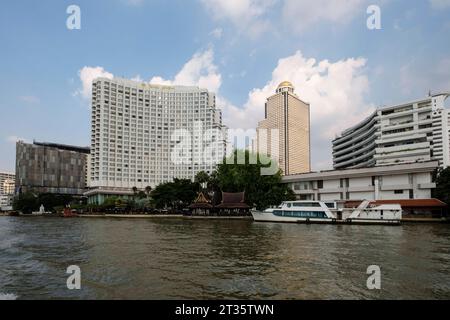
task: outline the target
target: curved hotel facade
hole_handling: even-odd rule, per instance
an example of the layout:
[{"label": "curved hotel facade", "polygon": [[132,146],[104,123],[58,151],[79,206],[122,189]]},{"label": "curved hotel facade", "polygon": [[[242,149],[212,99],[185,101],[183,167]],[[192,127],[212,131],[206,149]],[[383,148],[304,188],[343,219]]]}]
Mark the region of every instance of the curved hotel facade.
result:
[{"label": "curved hotel facade", "polygon": [[[123,79],[112,79],[100,78],[93,81],[92,98],[91,146],[89,191],[85,193],[89,198],[89,203],[102,203],[107,196],[112,195],[129,196],[133,194],[132,188],[143,189],[148,186],[153,187],[163,182],[171,181],[175,178],[193,179],[196,173],[200,171],[211,172],[224,157],[226,144],[225,140],[226,128],[222,124],[222,115],[220,110],[216,108],[215,94],[196,87],[155,85]],[[186,138],[189,143],[185,149],[186,155],[182,163],[173,160],[173,152]],[[211,155],[208,159],[207,154]]]},{"label": "curved hotel facade", "polygon": [[450,152],[449,133],[450,123],[449,110],[445,109],[444,102],[450,94],[446,93],[429,96],[424,99],[398,105],[380,108],[362,122],[342,132],[340,136],[333,140],[333,168],[338,169],[357,168],[435,160],[439,160],[439,165],[445,167],[450,165]]}]

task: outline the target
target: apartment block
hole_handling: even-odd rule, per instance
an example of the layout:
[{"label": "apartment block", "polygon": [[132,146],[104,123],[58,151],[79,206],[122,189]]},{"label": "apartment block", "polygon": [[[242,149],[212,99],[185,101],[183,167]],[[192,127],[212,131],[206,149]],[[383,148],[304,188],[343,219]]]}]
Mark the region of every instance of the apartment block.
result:
[{"label": "apartment block", "polygon": [[0,210],[3,208],[7,208],[11,206],[12,205],[12,201],[15,190],[15,175],[10,173],[6,173],[0,172]]},{"label": "apartment block", "polygon": [[333,140],[333,165],[334,169],[358,168],[392,164],[411,163],[418,161],[438,160],[440,166],[445,167],[450,166],[449,121],[449,110],[445,108],[445,101],[450,94],[444,93],[429,96],[423,99],[418,100],[398,105],[380,108],[367,118],[358,124],[342,132],[340,136]]}]

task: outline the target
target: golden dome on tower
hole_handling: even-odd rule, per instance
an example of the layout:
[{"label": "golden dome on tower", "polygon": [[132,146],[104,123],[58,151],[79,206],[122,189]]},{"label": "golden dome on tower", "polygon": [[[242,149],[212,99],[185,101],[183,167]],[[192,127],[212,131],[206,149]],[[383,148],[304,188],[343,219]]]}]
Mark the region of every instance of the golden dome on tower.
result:
[{"label": "golden dome on tower", "polygon": [[293,89],[293,86],[291,82],[287,81],[285,81],[281,82],[278,86],[278,88],[287,87],[292,87]]}]

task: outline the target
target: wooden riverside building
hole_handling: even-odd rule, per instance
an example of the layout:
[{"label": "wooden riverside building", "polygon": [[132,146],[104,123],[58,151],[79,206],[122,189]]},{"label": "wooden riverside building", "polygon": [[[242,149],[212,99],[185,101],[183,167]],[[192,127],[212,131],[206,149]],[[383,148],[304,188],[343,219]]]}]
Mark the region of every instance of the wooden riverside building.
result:
[{"label": "wooden riverside building", "polygon": [[245,192],[232,193],[222,192],[222,199],[220,204],[214,206],[208,198],[203,192],[200,192],[196,200],[189,206],[192,215],[203,216],[245,216],[250,215],[250,206],[245,203]]}]

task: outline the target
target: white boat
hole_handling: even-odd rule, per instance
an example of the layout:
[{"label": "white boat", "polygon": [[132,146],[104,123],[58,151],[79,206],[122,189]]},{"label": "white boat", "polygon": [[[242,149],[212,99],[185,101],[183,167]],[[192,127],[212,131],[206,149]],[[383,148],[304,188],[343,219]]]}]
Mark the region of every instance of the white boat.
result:
[{"label": "white boat", "polygon": [[400,224],[402,216],[402,210],[400,204],[388,204],[376,206],[371,205],[369,201],[364,201],[355,209],[343,209],[337,210],[337,202],[309,201],[290,201],[282,203],[278,208],[272,208],[261,211],[252,210],[252,215],[255,221],[262,222],[279,222],[302,223],[314,223],[365,224]]}]

